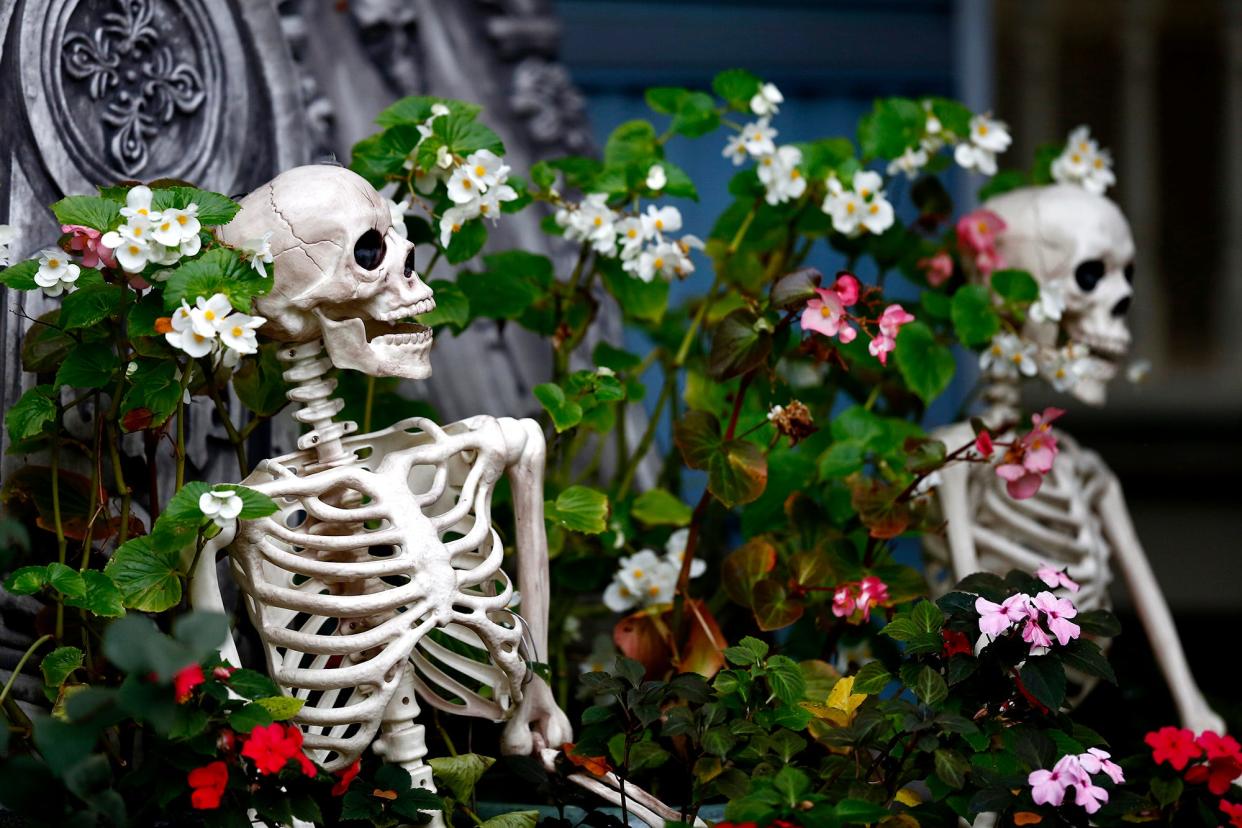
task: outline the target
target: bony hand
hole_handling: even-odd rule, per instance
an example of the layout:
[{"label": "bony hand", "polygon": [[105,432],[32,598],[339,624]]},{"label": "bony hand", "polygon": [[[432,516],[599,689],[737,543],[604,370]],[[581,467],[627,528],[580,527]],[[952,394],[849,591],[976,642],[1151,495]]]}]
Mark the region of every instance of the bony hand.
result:
[{"label": "bony hand", "polygon": [[541,677],[536,676],[525,688],[523,698],[505,727],[501,742],[502,752],[507,755],[533,755],[546,748],[557,748],[573,739],[572,729],[567,717],[557,704],[549,687]]}]

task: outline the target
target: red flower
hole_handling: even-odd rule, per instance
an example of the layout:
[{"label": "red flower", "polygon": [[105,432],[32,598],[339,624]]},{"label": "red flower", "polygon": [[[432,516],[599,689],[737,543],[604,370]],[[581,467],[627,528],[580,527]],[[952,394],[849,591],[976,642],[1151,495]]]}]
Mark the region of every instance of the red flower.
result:
[{"label": "red flower", "polygon": [[186,702],[191,698],[194,688],[206,681],[200,664],[192,664],[178,671],[173,680],[177,704],[181,704]]},{"label": "red flower", "polygon": [[943,642],[943,654],[946,658],[958,654],[973,654],[973,649],[968,638],[963,632],[955,630],[942,629],[941,634]]},{"label": "red flower", "polygon": [[192,808],[205,810],[218,808],[223,794],[227,786],[229,774],[227,765],[222,761],[215,761],[205,766],[192,770],[188,775],[188,784],[193,789],[191,795]]},{"label": "red flower", "polygon": [[1185,769],[1189,761],[1201,755],[1202,749],[1195,741],[1193,732],[1187,729],[1182,729],[1172,726],[1165,726],[1159,730],[1146,734],[1145,743],[1153,749],[1152,758],[1158,765],[1167,761],[1175,770],[1181,771]]},{"label": "red flower", "polygon": [[990,458],[994,451],[994,445],[990,433],[986,430],[981,430],[977,436],[975,442],[975,448],[983,458]]},{"label": "red flower", "polygon": [[1242,828],[1242,805],[1230,803],[1223,799],[1220,802],[1220,810],[1228,816],[1230,825],[1236,828]]},{"label": "red flower", "polygon": [[1196,740],[1196,745],[1204,750],[1207,761],[1207,765],[1198,765],[1187,770],[1184,776],[1188,782],[1199,784],[1206,782],[1209,790],[1215,795],[1219,796],[1225,793],[1234,779],[1242,775],[1242,751],[1238,742],[1228,735],[1222,736],[1210,731],[1204,731]]},{"label": "red flower", "polygon": [[283,770],[290,759],[297,759],[303,773],[312,777],[317,774],[317,770],[302,752],[302,732],[295,726],[284,726],[278,722],[267,726],[256,727],[250,734],[241,750],[242,755],[253,760],[258,771],[264,775],[278,773]]},{"label": "red flower", "polygon": [[338,773],[337,777],[337,781],[331,789],[331,794],[338,797],[343,796],[348,789],[354,778],[356,778],[360,770],[360,759],[356,759],[356,761]]}]

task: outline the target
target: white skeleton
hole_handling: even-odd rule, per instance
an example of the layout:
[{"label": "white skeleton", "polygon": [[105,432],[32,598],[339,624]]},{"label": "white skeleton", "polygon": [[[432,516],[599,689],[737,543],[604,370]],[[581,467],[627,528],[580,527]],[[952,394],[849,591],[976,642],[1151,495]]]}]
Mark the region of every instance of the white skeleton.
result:
[{"label": "white skeleton", "polygon": [[[959,463],[944,470],[936,496],[946,524],[946,539],[927,535],[927,548],[938,564],[947,565],[953,577],[935,584],[942,591],[962,576],[977,571],[1033,570],[1046,563],[1066,569],[1082,588],[1073,598],[1080,610],[1109,607],[1110,564],[1115,561],[1125,579],[1185,727],[1223,732],[1223,720],[1209,708],[1189,669],[1174,623],[1132,524],[1118,479],[1095,453],[1082,448],[1065,433],[1054,428],[1061,450],[1037,495],[1021,501],[1010,498],[991,466]],[[1028,271],[1043,286],[1060,287],[1067,302],[1060,322],[1027,320],[1022,337],[1044,347],[1056,347],[1059,334],[1089,349],[1084,374],[1073,387],[1073,394],[1087,404],[1102,405],[1107,385],[1130,346],[1130,334],[1125,318],[1132,296],[1134,245],[1126,218],[1112,201],[1069,184],[1019,189],[995,198],[983,205],[1000,216],[1008,227],[998,236],[998,249],[1008,266]],[[984,394],[989,406],[982,419],[992,427],[1018,422],[1019,380],[995,380]],[[974,439],[968,422],[943,428],[937,436],[953,449]]]},{"label": "white skeleton", "polygon": [[[309,166],[288,171],[241,200],[242,209],[220,236],[235,247],[267,236],[273,256],[273,288],[255,304],[268,336],[291,343],[281,350],[292,400],[303,407],[293,416],[310,427],[294,453],[262,462],[242,483],[274,498],[281,509],[268,518],[241,522],[213,539],[200,558],[191,586],[195,606],[224,611],[215,569],[216,552],[226,550],[253,624],[263,641],[270,674],[285,692],[306,702],[294,720],[304,730],[304,743],[328,771],[348,766],[369,746],[387,761],[406,767],[416,785],[433,788],[418,700],[447,713],[507,721],[501,744],[507,754],[535,754],[551,769],[560,745],[573,739],[571,728],[543,679],[529,669],[529,662],[546,655],[549,584],[543,510],[544,437],[535,421],[480,416],[442,427],[422,417],[409,418],[375,433],[356,435],[354,422],[333,422],[345,403],[331,396],[337,381],[326,376],[333,367],[358,369],[373,376],[418,379],[430,376],[431,331],[404,320],[434,309],[432,292],[414,270],[413,245],[393,229],[388,203],[364,179],[341,167]],[[509,609],[516,593],[501,566],[505,547],[489,515],[493,488],[506,471],[512,486],[522,616]],[[654,827],[678,815],[645,792],[626,786],[630,808]],[[570,779],[615,803],[620,801],[619,781],[574,774]],[[231,639],[222,650],[228,661],[240,663]]]}]

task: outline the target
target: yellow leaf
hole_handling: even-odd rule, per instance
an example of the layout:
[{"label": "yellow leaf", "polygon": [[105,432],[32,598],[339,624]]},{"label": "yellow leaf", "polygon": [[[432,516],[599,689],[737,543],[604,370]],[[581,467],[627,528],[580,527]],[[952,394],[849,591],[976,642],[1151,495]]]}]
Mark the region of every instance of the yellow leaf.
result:
[{"label": "yellow leaf", "polygon": [[904,787],[898,791],[895,797],[896,801],[909,807],[915,807],[922,804],[922,800],[915,791],[908,787]]},{"label": "yellow leaf", "polygon": [[839,680],[833,687],[827,699],[827,706],[843,712],[847,722],[852,719],[854,713],[860,704],[867,698],[866,694],[853,693],[854,676],[848,676]]}]

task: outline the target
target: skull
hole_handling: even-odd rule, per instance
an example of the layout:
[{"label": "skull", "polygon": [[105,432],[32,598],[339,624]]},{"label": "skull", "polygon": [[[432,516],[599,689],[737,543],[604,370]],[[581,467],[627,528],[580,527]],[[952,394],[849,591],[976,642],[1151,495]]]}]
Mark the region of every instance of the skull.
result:
[{"label": "skull", "polygon": [[370,184],[350,170],[335,166],[313,165],[288,170],[241,200],[241,210],[219,235],[227,245],[250,246],[269,233],[274,282],[270,293],[255,300],[256,311],[268,319],[263,332],[283,341],[300,342],[322,337],[331,362],[338,368],[355,369],[374,376],[420,379],[430,376],[431,329],[405,320],[435,308],[432,292],[414,270],[414,246],[394,229],[389,203]]},{"label": "skull", "polygon": [[1028,271],[1042,286],[1058,286],[1066,299],[1061,322],[1027,320],[1023,336],[1043,346],[1056,346],[1061,332],[1071,342],[1087,348],[1085,371],[1071,391],[1081,401],[1097,406],[1104,403],[1107,384],[1117,372],[1118,364],[1130,348],[1131,336],[1125,317],[1131,304],[1135,248],[1128,223],[1118,207],[1107,198],[1070,183],[1017,189],[988,200],[984,207],[998,214],[1008,226],[998,235],[997,248],[1007,266]]}]

